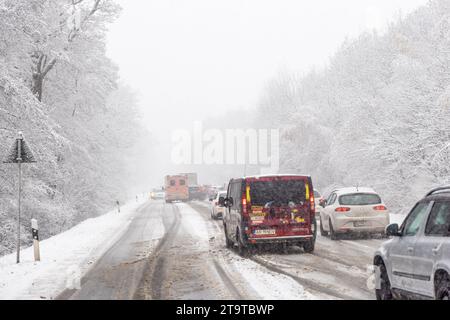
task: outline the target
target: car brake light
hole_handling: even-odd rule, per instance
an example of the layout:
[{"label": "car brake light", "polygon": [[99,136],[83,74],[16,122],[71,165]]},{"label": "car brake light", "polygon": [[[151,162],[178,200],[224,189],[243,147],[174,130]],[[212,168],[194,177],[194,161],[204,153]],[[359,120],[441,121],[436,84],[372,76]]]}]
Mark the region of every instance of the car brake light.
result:
[{"label": "car brake light", "polygon": [[377,205],[379,206],[375,206],[373,209],[377,211],[386,211],[387,209],[387,207],[383,205]]},{"label": "car brake light", "polygon": [[345,207],[339,207],[334,210],[337,212],[347,212],[351,211],[351,208]]}]

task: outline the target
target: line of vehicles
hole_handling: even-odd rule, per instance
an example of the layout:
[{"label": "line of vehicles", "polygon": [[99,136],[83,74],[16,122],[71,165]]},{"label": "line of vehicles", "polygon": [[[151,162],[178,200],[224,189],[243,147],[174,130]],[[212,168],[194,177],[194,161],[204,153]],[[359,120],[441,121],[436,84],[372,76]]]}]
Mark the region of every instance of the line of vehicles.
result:
[{"label": "line of vehicles", "polygon": [[376,297],[380,300],[407,298],[436,299],[449,300],[450,296],[450,186],[433,190],[414,207],[401,226],[390,223],[389,211],[379,195],[371,188],[345,188],[332,191],[326,200],[321,198],[319,193],[314,189],[311,177],[302,175],[273,175],[246,177],[231,180],[226,191],[219,191],[212,197],[211,216],[214,220],[222,217],[226,244],[227,248],[237,248],[240,255],[245,256],[251,253],[260,246],[280,244],[284,246],[293,245],[302,247],[306,253],[313,253],[319,225],[321,235],[337,241],[342,234],[378,234],[382,237],[390,237],[374,255],[374,263],[376,279]]},{"label": "line of vehicles", "polygon": [[227,188],[198,186],[196,174],[181,174],[166,177],[164,190],[151,194],[153,199],[163,199],[167,202],[210,199],[211,205],[211,219],[223,219],[224,235],[227,248],[236,249],[240,255],[246,256],[265,246],[298,246],[303,248],[306,253],[314,253],[318,231],[323,236],[329,236],[331,240],[339,240],[343,235],[360,234],[378,235],[384,238],[390,238],[375,252],[373,261],[376,283],[375,295],[378,300],[407,299],[450,299],[450,186],[438,188],[431,191],[415,205],[402,224],[390,224],[390,217],[388,209],[379,195],[371,188],[352,187],[333,190],[325,200],[314,188],[311,177],[306,175],[276,175],[245,177],[230,180]]},{"label": "line of vehicles", "polygon": [[155,189],[150,193],[150,198],[154,200],[164,200],[168,203],[177,202],[185,202],[198,200],[201,201],[208,199],[212,195],[214,195],[217,191],[223,189],[219,186],[213,186],[199,185],[198,181],[198,177],[196,173],[181,173],[183,174],[169,175],[165,177],[164,187],[159,189]]},{"label": "line of vehicles", "polygon": [[375,234],[386,237],[385,231],[390,222],[390,218],[388,210],[381,198],[372,188],[345,188],[332,191],[327,200],[323,199],[318,191],[314,189],[311,177],[303,175],[277,175],[248,177],[231,180],[227,191],[218,192],[212,199],[211,214],[212,219],[223,219],[227,247],[237,247],[240,253],[244,255],[261,244],[271,244],[296,245],[304,248],[306,252],[310,253],[314,251],[318,228],[322,236],[329,236],[333,240],[338,240],[341,235],[354,233]]}]

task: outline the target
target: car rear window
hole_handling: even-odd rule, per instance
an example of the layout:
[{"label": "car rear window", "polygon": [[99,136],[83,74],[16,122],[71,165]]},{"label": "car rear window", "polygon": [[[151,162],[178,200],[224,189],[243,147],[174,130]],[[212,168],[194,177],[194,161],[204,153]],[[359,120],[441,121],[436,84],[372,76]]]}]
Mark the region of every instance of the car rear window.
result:
[{"label": "car rear window", "polygon": [[250,183],[250,188],[251,204],[255,206],[265,206],[270,204],[282,206],[286,206],[292,203],[295,205],[300,205],[306,201],[306,192],[305,181],[301,180],[286,180],[282,181],[278,180],[279,181],[258,181]]},{"label": "car rear window", "polygon": [[355,194],[343,195],[339,197],[339,201],[340,205],[356,206],[381,204],[382,202],[380,196],[376,194],[370,194],[359,193]]}]

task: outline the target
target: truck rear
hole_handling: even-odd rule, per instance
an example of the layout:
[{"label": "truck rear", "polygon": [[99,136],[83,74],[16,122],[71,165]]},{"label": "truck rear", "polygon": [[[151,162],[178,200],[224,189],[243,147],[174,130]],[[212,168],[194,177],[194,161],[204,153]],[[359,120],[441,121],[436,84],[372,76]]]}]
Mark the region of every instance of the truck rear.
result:
[{"label": "truck rear", "polygon": [[165,199],[168,204],[175,201],[182,201],[184,202],[189,200],[189,190],[187,182],[187,176],[183,175],[176,175],[172,176],[166,176],[165,183]]}]

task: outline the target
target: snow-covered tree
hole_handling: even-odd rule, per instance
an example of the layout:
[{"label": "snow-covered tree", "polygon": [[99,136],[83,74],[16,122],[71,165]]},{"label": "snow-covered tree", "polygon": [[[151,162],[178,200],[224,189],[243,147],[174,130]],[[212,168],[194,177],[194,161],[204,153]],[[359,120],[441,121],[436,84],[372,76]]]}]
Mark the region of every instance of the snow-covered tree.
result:
[{"label": "snow-covered tree", "polygon": [[[116,200],[124,201],[131,196],[126,190],[140,191],[146,176],[137,174],[145,163],[136,163],[135,170],[131,173],[129,163],[139,150],[136,146],[150,143],[150,137],[139,120],[134,93],[118,83],[117,67],[106,57],[105,48],[107,27],[118,15],[120,8],[111,0],[0,0],[0,135],[1,139],[0,154],[6,155],[18,132],[22,130],[39,163],[25,167],[23,229],[29,229],[29,218],[38,217],[44,238],[58,233],[89,217],[95,216],[112,208]],[[17,169],[10,165],[0,165],[0,255],[13,249],[16,213]],[[23,230],[23,244],[30,241],[30,233]]]},{"label": "snow-covered tree", "polygon": [[421,197],[426,190],[434,186],[449,182],[449,171],[448,160],[450,156],[449,130],[450,110],[450,0],[434,0],[407,16],[390,25],[385,34],[365,33],[356,38],[345,41],[324,70],[312,72],[302,77],[291,77],[284,74],[273,80],[263,96],[259,109],[259,118],[266,121],[267,125],[279,126],[283,129],[281,162],[284,170],[311,173],[317,186],[325,190],[340,186],[366,185],[375,187],[395,211]]}]

